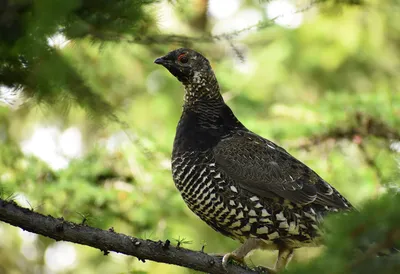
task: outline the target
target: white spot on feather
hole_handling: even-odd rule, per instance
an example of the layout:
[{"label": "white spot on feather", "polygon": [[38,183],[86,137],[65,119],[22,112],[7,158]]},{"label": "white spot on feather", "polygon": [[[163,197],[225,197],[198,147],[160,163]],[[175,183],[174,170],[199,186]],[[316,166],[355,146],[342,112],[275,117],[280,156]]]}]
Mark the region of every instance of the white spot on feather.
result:
[{"label": "white spot on feather", "polygon": [[207,169],[205,167],[200,173],[199,175],[200,177],[205,173]]},{"label": "white spot on feather", "polygon": [[268,239],[271,240],[275,239],[280,237],[279,233],[275,231],[275,232],[272,233],[268,235]]},{"label": "white spot on feather", "polygon": [[236,219],[240,219],[244,218],[243,212],[241,210],[236,217]]},{"label": "white spot on feather", "polygon": [[256,196],[254,196],[249,199],[254,202],[259,200],[260,199]]},{"label": "white spot on feather", "polygon": [[285,228],[285,229],[289,228],[289,226],[287,222],[285,221],[286,222],[282,222],[279,224],[279,228]]},{"label": "white spot on feather", "polygon": [[305,212],[304,211],[304,215],[309,218],[313,220],[313,221],[317,221],[316,220],[315,216],[310,214],[311,213]]},{"label": "white spot on feather", "polygon": [[249,216],[257,216],[256,212],[254,210],[250,210],[249,212]]},{"label": "white spot on feather", "polygon": [[275,150],[275,147],[271,146],[272,145],[267,144],[268,147]]},{"label": "white spot on feather", "polygon": [[262,208],[263,206],[259,203],[258,202],[255,206],[255,208]]},{"label": "white spot on feather", "polygon": [[193,80],[194,83],[200,83],[201,81],[201,73],[199,71],[195,71],[194,73]]},{"label": "white spot on feather", "polygon": [[271,224],[274,223],[270,220],[272,219],[266,218],[262,218],[261,217],[260,222]]},{"label": "white spot on feather", "polygon": [[299,230],[297,225],[296,227],[296,223],[293,221],[291,221],[289,225],[289,230],[287,231],[291,234],[295,234],[295,235],[299,234]]},{"label": "white spot on feather", "polygon": [[262,209],[261,214],[262,217],[265,217],[270,216],[270,215],[266,209]]},{"label": "white spot on feather", "polygon": [[214,178],[219,179],[217,178],[221,178],[221,174],[219,173],[215,175]]},{"label": "white spot on feather", "polygon": [[268,227],[264,226],[262,227],[257,229],[256,233],[259,234],[268,234],[269,230],[268,231]]},{"label": "white spot on feather", "polygon": [[237,221],[233,223],[230,225],[230,228],[233,228],[240,227],[241,223],[240,221]]},{"label": "white spot on feather", "polygon": [[279,221],[286,221],[286,219],[283,214],[283,212],[278,213],[280,214],[276,214],[276,219]]}]

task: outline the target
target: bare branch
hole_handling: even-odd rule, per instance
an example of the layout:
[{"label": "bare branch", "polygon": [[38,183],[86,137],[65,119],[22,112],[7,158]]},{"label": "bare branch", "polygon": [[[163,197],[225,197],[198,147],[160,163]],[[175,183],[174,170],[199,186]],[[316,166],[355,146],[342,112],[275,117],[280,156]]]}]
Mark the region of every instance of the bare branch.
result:
[{"label": "bare branch", "polygon": [[93,247],[101,250],[106,255],[111,251],[137,257],[141,261],[149,260],[182,266],[196,270],[214,274],[256,274],[256,271],[238,265],[230,264],[227,271],[223,268],[221,257],[209,255],[199,251],[194,251],[179,247],[173,247],[167,239],[167,242],[146,240],[136,238],[119,233],[115,233],[113,229],[105,230],[84,225],[77,224],[66,221],[62,218],[55,218],[51,216],[45,216],[28,209],[18,206],[15,202],[11,202],[0,199],[0,220],[28,231],[48,237],[58,241],[66,241]]},{"label": "bare branch", "polygon": [[126,40],[123,38],[117,40],[119,41],[123,41],[127,42],[147,45],[158,44],[170,44],[175,43],[190,46],[196,43],[214,43],[217,41],[229,41],[244,33],[246,33],[252,30],[260,30],[270,26],[274,25],[275,20],[281,16],[278,16],[272,19],[260,21],[258,23],[254,24],[242,29],[217,35],[205,34],[202,36],[193,37],[184,35],[166,34],[155,35],[139,36],[132,37],[131,39]]},{"label": "bare branch", "polygon": [[363,137],[374,136],[374,137],[389,141],[394,140],[400,140],[400,131],[397,129],[390,126],[380,119],[361,112],[357,112],[353,117],[348,118],[354,120],[349,126],[345,128],[341,127],[333,128],[327,132],[320,135],[313,136],[303,143],[294,147],[301,149],[309,149],[309,148],[331,140],[344,140],[342,139],[354,140],[355,137]]}]

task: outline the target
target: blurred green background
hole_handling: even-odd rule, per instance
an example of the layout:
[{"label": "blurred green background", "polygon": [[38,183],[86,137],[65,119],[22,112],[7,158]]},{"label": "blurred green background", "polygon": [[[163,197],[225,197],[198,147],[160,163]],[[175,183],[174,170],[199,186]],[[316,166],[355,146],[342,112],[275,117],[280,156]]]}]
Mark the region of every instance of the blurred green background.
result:
[{"label": "blurred green background", "polygon": [[[42,94],[35,95],[17,110],[5,105],[0,106],[0,184],[2,198],[10,198],[39,212],[106,229],[113,227],[115,231],[143,238],[158,240],[170,239],[174,244],[183,239],[183,247],[200,250],[204,244],[206,253],[222,253],[232,251],[239,243],[222,236],[208,227],[187,209],[175,187],[170,174],[170,157],[175,130],[181,112],[183,89],[180,83],[164,69],[152,63],[155,58],[183,45],[189,46],[203,53],[211,62],[221,86],[225,100],[248,128],[286,148],[292,154],[308,165],[334,186],[357,207],[361,207],[364,201],[375,198],[400,182],[398,164],[400,145],[400,3],[395,0],[366,1],[359,5],[338,4],[334,1],[303,1],[195,0],[191,1],[157,1],[142,8],[149,20],[135,23],[137,28],[120,37],[106,42],[86,37],[69,39],[62,35],[50,36],[49,43],[70,67],[74,69],[91,91],[112,107],[111,119],[97,119],[103,115],[108,117],[108,108],[102,113],[77,93],[75,104],[68,100],[68,96],[49,99]],[[52,240],[0,223],[0,273],[197,273],[188,269],[147,261],[143,263],[132,257],[112,253],[107,256],[92,248]],[[248,259],[249,264],[272,266],[277,252],[258,251]],[[298,249],[293,261],[306,261],[319,254],[320,248]],[[2,88],[3,102],[8,89]],[[186,36],[172,39],[169,34]],[[39,91],[25,89],[32,94]]]}]

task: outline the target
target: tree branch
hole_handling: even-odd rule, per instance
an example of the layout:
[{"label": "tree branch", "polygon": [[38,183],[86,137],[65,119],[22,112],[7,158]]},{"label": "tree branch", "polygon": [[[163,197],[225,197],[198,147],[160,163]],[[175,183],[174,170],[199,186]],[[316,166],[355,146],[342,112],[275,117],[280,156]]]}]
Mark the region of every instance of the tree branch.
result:
[{"label": "tree branch", "polygon": [[58,241],[66,241],[93,247],[102,250],[106,256],[110,250],[112,251],[137,257],[140,261],[148,260],[177,265],[213,274],[256,274],[257,272],[248,268],[232,264],[229,265],[227,270],[223,269],[221,257],[217,256],[211,256],[203,252],[190,250],[180,247],[175,247],[170,245],[168,239],[167,242],[146,240],[136,238],[115,232],[111,229],[108,231],[84,225],[81,225],[66,221],[62,218],[55,218],[51,216],[45,216],[28,209],[20,207],[14,201],[7,201],[0,199],[0,220],[28,231],[48,237]]},{"label": "tree branch", "polygon": [[356,144],[362,142],[362,138],[370,136],[390,141],[391,140],[400,140],[400,131],[397,129],[390,126],[380,119],[361,112],[357,112],[353,117],[348,118],[354,120],[350,125],[344,128],[343,127],[333,128],[327,132],[323,133],[320,135],[313,136],[303,143],[294,147],[301,149],[308,149],[312,147],[333,139],[334,140],[344,140],[342,139],[354,140],[355,136],[361,138],[361,140],[355,140]]}]

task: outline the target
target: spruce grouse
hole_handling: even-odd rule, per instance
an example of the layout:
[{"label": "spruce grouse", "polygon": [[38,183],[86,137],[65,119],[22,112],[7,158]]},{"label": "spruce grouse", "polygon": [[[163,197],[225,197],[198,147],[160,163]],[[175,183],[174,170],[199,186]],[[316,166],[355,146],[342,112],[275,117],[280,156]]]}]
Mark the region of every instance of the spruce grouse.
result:
[{"label": "spruce grouse", "polygon": [[183,111],[177,127],[172,156],[172,172],[174,181],[188,207],[204,221],[217,231],[243,243],[239,248],[223,257],[223,263],[226,268],[229,258],[242,262],[245,256],[254,249],[279,249],[278,257],[273,272],[278,272],[284,269],[290,260],[295,248],[307,246],[315,246],[320,244],[319,225],[326,213],[353,208],[351,204],[336,190],[311,169],[274,143],[248,130],[235,116],[231,110],[225,103],[221,95],[219,85],[208,60],[196,51],[182,47],[154,60],[156,64],[164,65],[184,86],[185,92]]}]

